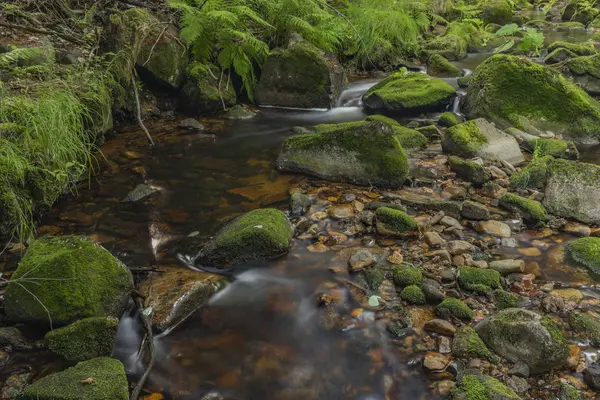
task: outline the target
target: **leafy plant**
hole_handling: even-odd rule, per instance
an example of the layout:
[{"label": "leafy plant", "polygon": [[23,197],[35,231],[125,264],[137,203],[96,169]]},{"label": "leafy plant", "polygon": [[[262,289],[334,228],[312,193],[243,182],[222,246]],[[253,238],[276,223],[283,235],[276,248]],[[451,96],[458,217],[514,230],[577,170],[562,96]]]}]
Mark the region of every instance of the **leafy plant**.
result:
[{"label": "leafy plant", "polygon": [[535,56],[539,55],[544,43],[544,34],[531,27],[521,29],[518,25],[513,23],[502,27],[494,34],[507,40],[504,43],[496,48],[493,52],[497,53],[506,52],[514,48],[517,52],[526,53]]}]

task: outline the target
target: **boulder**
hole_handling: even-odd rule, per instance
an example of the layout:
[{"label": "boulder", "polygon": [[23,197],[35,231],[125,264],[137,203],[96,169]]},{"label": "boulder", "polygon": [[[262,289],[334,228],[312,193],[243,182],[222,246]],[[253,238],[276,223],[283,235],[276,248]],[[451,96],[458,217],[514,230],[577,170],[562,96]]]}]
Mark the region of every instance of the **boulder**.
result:
[{"label": "boulder", "polygon": [[427,61],[427,73],[432,76],[441,77],[458,77],[462,75],[461,69],[452,64],[443,56],[439,54],[432,54]]},{"label": "boulder", "polygon": [[[128,301],[133,285],[132,275],[128,269],[105,249],[89,238],[74,236],[48,237],[40,238],[32,243],[26,252],[11,280],[27,277],[25,281],[9,284],[5,294],[5,307],[7,316],[12,320],[56,326],[65,325],[82,318],[111,316],[120,317]],[[44,284],[39,284],[36,279],[43,280]]]},{"label": "boulder", "polygon": [[519,189],[531,189],[544,190],[547,180],[548,165],[554,160],[553,157],[547,156],[532,159],[532,160],[526,167],[510,176],[510,184],[512,188]]},{"label": "boulder", "polygon": [[582,43],[573,43],[565,41],[556,41],[549,45],[547,51],[551,53],[559,49],[565,49],[579,56],[587,56],[592,55],[597,53],[597,52],[592,42]]},{"label": "boulder", "polygon": [[531,373],[539,373],[546,372],[554,368],[559,368],[565,364],[570,353],[568,345],[563,335],[549,318],[528,310],[516,308],[510,308],[499,312],[478,323],[474,328],[486,345],[498,354],[512,362],[523,362],[529,366]]},{"label": "boulder", "polygon": [[600,276],[600,237],[584,237],[572,241],[567,244],[567,251],[572,260],[573,260],[579,264],[584,266],[590,270],[595,275]]},{"label": "boulder", "polygon": [[482,185],[490,181],[491,175],[489,171],[481,164],[470,160],[466,160],[456,156],[450,156],[448,159],[448,163],[452,172],[456,173],[457,176],[476,185]]},{"label": "boulder", "polygon": [[123,364],[116,359],[101,357],[79,363],[73,367],[60,372],[49,375],[33,383],[26,388],[21,400],[129,400],[128,383]]},{"label": "boulder", "polygon": [[521,197],[513,194],[508,193],[499,198],[499,204],[503,207],[517,213],[522,216],[525,221],[529,223],[536,224],[547,222],[547,216],[545,208],[538,202],[534,200]]},{"label": "boulder", "polygon": [[475,70],[467,91],[465,111],[470,118],[484,117],[502,125],[510,125],[539,136],[547,130],[570,137],[577,141],[586,142],[600,139],[600,104],[554,69],[515,56],[503,55],[495,55],[484,62]]},{"label": "boulder", "polygon": [[510,23],[512,19],[513,15],[513,11],[511,6],[507,0],[487,0],[481,4],[481,14],[480,18],[486,22],[490,23],[494,23],[500,25],[504,25]]},{"label": "boulder", "polygon": [[119,322],[118,318],[110,317],[93,317],[83,319],[75,322],[65,327],[53,330],[47,333],[45,337],[47,343],[50,350],[70,361],[83,361],[98,357],[107,357],[111,355],[115,341]]},{"label": "boulder", "polygon": [[585,25],[593,21],[599,12],[596,8],[589,6],[591,5],[587,1],[575,0],[569,0],[563,10],[561,17],[561,21],[570,21],[579,22]]},{"label": "boulder", "polygon": [[563,160],[553,160],[547,164],[547,179],[543,204],[550,213],[565,217],[572,218],[587,224],[600,224],[600,166],[579,162]]},{"label": "boulder", "polygon": [[272,106],[300,108],[330,108],[335,106],[345,83],[345,75],[344,70],[335,56],[325,54],[308,42],[294,38],[285,49],[276,49],[271,52],[263,67],[256,94],[256,104]]},{"label": "boulder", "polygon": [[497,379],[483,375],[465,375],[460,379],[460,383],[457,388],[452,391],[452,400],[520,400],[521,398],[511,389]]},{"label": "boulder", "polygon": [[285,214],[279,210],[266,208],[254,210],[235,219],[220,230],[213,241],[206,245],[198,256],[197,263],[223,269],[229,266],[234,266],[244,261],[269,259],[288,253],[293,233],[293,229]]},{"label": "boulder", "polygon": [[520,164],[524,161],[524,157],[515,138],[508,134],[498,129],[492,124],[482,118],[456,125],[448,129],[442,140],[442,148],[446,153],[453,154],[466,158],[480,157],[486,159],[506,161],[514,165]]},{"label": "boulder", "polygon": [[400,71],[392,74],[369,89],[363,97],[363,103],[368,110],[377,111],[382,111],[404,115],[418,115],[423,112],[434,111],[440,111],[450,104],[456,93],[454,88],[442,80],[417,72]]},{"label": "boulder", "polygon": [[215,112],[235,105],[237,99],[235,90],[233,85],[219,85],[219,79],[213,76],[206,67],[200,64],[195,63],[188,66],[187,73],[188,78],[181,90],[181,94],[183,99],[182,105],[190,112],[196,114]]},{"label": "boulder", "polygon": [[461,37],[453,35],[448,35],[446,36],[438,37],[426,42],[423,48],[423,52],[427,55],[439,54],[448,60],[453,61],[461,60],[467,57],[467,42]]},{"label": "boulder", "polygon": [[418,232],[419,229],[417,224],[412,217],[402,211],[386,207],[379,207],[376,212],[376,225],[378,233],[385,235],[396,236],[412,235]]},{"label": "boulder", "polygon": [[348,182],[361,185],[373,185],[383,187],[401,187],[408,176],[409,170],[408,160],[395,134],[394,130],[384,123],[377,121],[349,123],[335,125],[324,125],[313,134],[295,136],[286,140],[276,163],[278,170],[303,173],[334,181]]},{"label": "boulder", "polygon": [[585,91],[591,95],[596,96],[600,95],[600,54],[593,55],[577,57],[568,60],[562,70],[565,75],[573,80],[582,87]]},{"label": "boulder", "polygon": [[[427,138],[421,131],[402,126],[399,122],[391,118],[380,115],[372,115],[366,118],[366,121],[379,121],[384,123],[391,128],[403,149],[423,148],[428,142]],[[319,126],[317,128],[317,134],[320,131]]]}]

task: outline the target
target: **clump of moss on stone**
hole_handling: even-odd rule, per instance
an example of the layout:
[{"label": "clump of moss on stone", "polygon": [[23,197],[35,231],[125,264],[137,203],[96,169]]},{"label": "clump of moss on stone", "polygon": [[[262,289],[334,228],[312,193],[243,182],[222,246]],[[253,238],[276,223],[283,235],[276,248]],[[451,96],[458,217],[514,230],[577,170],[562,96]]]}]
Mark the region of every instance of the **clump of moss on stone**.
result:
[{"label": "clump of moss on stone", "polygon": [[594,237],[584,237],[572,241],[567,244],[567,249],[570,256],[574,261],[586,267],[595,274],[600,274],[600,238]]},{"label": "clump of moss on stone", "polygon": [[422,273],[421,269],[404,264],[393,267],[393,274],[394,280],[397,285],[402,286],[420,285],[422,281]]},{"label": "clump of moss on stone", "polygon": [[575,75],[589,75],[596,78],[600,79],[600,54],[596,54],[591,56],[583,56],[574,58],[568,61],[567,65],[569,70]]},{"label": "clump of moss on stone", "polygon": [[434,125],[427,125],[429,126],[425,126],[417,128],[416,127],[416,131],[420,133],[426,137],[426,138],[433,139],[438,139],[441,137],[441,133],[439,129]]},{"label": "clump of moss on stone", "polygon": [[[116,359],[102,357],[79,363],[75,366],[61,372],[49,375],[33,383],[25,389],[22,399],[27,400],[79,399],[94,399],[129,400],[128,383],[123,364]],[[92,382],[88,381],[93,378]]]},{"label": "clump of moss on stone", "polygon": [[404,288],[400,293],[400,298],[412,304],[418,305],[422,305],[426,304],[426,299],[425,295],[419,286],[415,285],[411,285]]},{"label": "clump of moss on stone", "polygon": [[457,83],[459,87],[464,88],[468,88],[472,79],[472,75],[466,75],[468,76],[463,76],[458,78]]},{"label": "clump of moss on stone", "polygon": [[449,62],[445,57],[439,54],[433,54],[428,58],[427,69],[427,73],[432,76],[443,77],[457,77],[462,74],[461,70],[457,67]]},{"label": "clump of moss on stone", "polygon": [[581,394],[579,390],[569,384],[565,383],[562,383],[559,392],[558,396],[558,400],[580,400],[581,398]]},{"label": "clump of moss on stone", "polygon": [[452,345],[452,352],[454,356],[464,359],[479,358],[483,358],[492,361],[495,359],[491,351],[490,351],[474,329],[468,326],[461,327],[455,335]]},{"label": "clump of moss on stone", "polygon": [[481,4],[482,10],[480,18],[489,23],[495,23],[500,25],[504,25],[510,23],[513,15],[513,11],[511,6],[507,0],[489,0]]},{"label": "clump of moss on stone", "polygon": [[477,185],[482,185],[490,181],[491,177],[490,173],[483,165],[455,156],[449,156],[448,161],[451,170],[457,174],[461,178],[469,182],[471,182]]},{"label": "clump of moss on stone", "polygon": [[596,54],[596,49],[592,43],[574,43],[563,41],[556,41],[548,46],[548,53],[551,53],[556,50],[561,48],[566,49],[574,53],[579,56],[587,56],[591,55]]},{"label": "clump of moss on stone", "polygon": [[475,121],[468,121],[461,124],[455,125],[447,130],[444,139],[449,141],[461,148],[461,153],[475,155],[481,146],[487,143],[487,138],[481,133],[477,124]]},{"label": "clump of moss on stone", "polygon": [[519,297],[515,294],[501,289],[493,290],[493,299],[497,310],[501,310],[511,308],[517,308],[519,304]]},{"label": "clump of moss on stone", "polygon": [[587,312],[583,312],[575,311],[570,316],[570,322],[571,326],[575,332],[591,340],[592,344],[596,346],[600,345],[600,316],[589,311]]},{"label": "clump of moss on stone", "polygon": [[517,212],[522,215],[525,220],[535,224],[547,222],[547,216],[545,208],[537,201],[525,198],[509,193],[502,196],[499,200],[501,206],[515,212]]},{"label": "clump of moss on stone", "polygon": [[380,269],[376,267],[372,267],[363,270],[364,278],[369,288],[374,291],[377,291],[384,279],[384,276]]},{"label": "clump of moss on stone", "polygon": [[544,59],[544,64],[555,64],[567,60],[572,59],[577,57],[577,55],[571,51],[564,48],[557,48],[548,54]]},{"label": "clump of moss on stone", "polygon": [[462,287],[463,287],[467,290],[482,294],[490,293],[492,289],[500,288],[500,273],[494,270],[471,267],[461,267],[459,270],[459,274],[458,279]]},{"label": "clump of moss on stone", "polygon": [[465,375],[462,378],[458,387],[452,390],[452,399],[469,400],[494,400],[498,399],[509,400],[520,400],[521,398],[500,381],[494,378],[482,375]]},{"label": "clump of moss on stone", "polygon": [[443,112],[438,121],[439,126],[450,127],[459,124],[459,120],[457,115],[451,112]]},{"label": "clump of moss on stone", "polygon": [[463,38],[453,35],[445,35],[447,36],[438,37],[427,42],[424,46],[423,50],[426,55],[438,54],[443,56],[447,59],[453,61],[463,60],[467,55],[467,43]]},{"label": "clump of moss on stone", "polygon": [[542,189],[546,186],[548,165],[555,158],[548,156],[545,157],[535,158],[523,169],[511,175],[510,182],[512,188],[519,189]]},{"label": "clump of moss on stone", "polygon": [[446,318],[454,317],[466,321],[470,321],[473,317],[473,311],[468,307],[466,303],[458,299],[452,298],[446,298],[436,307],[436,311],[441,317]]},{"label": "clump of moss on stone", "polygon": [[566,141],[555,139],[543,139],[536,139],[531,143],[535,157],[551,156],[557,158],[572,159],[576,160],[579,156],[577,148],[572,141]]},{"label": "clump of moss on stone", "polygon": [[45,338],[48,344],[49,349],[70,361],[82,361],[98,357],[111,355],[119,323],[119,319],[112,317],[96,317],[92,318],[86,318],[78,321],[65,327],[53,330],[48,333]]},{"label": "clump of moss on stone", "polygon": [[381,207],[376,210],[377,228],[380,233],[387,234],[409,234],[417,232],[419,228],[414,219],[403,211],[387,207]]},{"label": "clump of moss on stone", "polygon": [[[12,320],[48,324],[50,318],[54,326],[67,324],[81,318],[105,316],[120,316],[126,304],[133,286],[133,279],[129,270],[105,249],[89,238],[74,236],[62,236],[60,237],[43,237],[32,243],[25,254],[11,280],[27,277],[25,281],[15,284],[9,282],[5,295],[5,303],[7,314]],[[45,284],[39,284],[35,279],[42,279]]]},{"label": "clump of moss on stone", "polygon": [[391,118],[380,115],[374,115],[367,117],[366,121],[380,121],[391,127],[395,135],[402,147],[406,149],[419,148],[424,146],[428,143],[428,139],[422,133],[417,130],[404,127],[398,122]]}]

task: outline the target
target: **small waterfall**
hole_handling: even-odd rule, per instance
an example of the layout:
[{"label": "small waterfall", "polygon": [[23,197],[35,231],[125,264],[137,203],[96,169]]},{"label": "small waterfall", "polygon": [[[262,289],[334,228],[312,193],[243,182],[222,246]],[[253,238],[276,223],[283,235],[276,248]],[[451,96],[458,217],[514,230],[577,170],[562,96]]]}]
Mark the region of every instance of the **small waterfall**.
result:
[{"label": "small waterfall", "polygon": [[454,99],[454,101],[452,107],[452,112],[457,115],[462,116],[461,109],[462,97],[465,95],[462,93],[457,93],[457,94]]}]

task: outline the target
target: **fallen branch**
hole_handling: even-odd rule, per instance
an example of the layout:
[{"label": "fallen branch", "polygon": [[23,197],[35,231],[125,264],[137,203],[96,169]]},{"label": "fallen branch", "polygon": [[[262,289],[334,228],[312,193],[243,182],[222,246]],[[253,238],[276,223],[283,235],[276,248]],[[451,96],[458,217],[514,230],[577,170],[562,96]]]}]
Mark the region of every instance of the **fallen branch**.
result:
[{"label": "fallen branch", "polygon": [[141,115],[141,109],[138,92],[134,73],[131,74],[131,80],[135,97],[136,107],[136,118],[139,125],[146,135],[149,142],[151,146],[154,146],[155,144],[148,130],[143,122]]},{"label": "fallen branch", "polygon": [[81,44],[82,42],[80,39],[74,36],[56,31],[54,30],[50,30],[22,25],[14,24],[0,21],[0,26],[12,29],[23,30],[28,32],[49,35],[56,35],[70,42],[77,44]]},{"label": "fallen branch", "polygon": [[147,59],[142,66],[146,66],[150,60],[153,54],[155,48],[158,43],[170,25],[166,24],[161,33],[160,33],[152,47],[151,46],[150,52],[147,58]]},{"label": "fallen branch", "polygon": [[149,356],[148,364],[144,372],[138,381],[131,394],[130,400],[137,400],[152,369],[155,361],[155,346],[154,348],[151,320],[151,312],[148,316],[144,311],[144,306],[141,297],[135,297],[135,303],[138,309],[138,315],[146,332],[144,339],[142,341],[138,354],[139,358],[142,358],[146,349],[147,349]]}]

